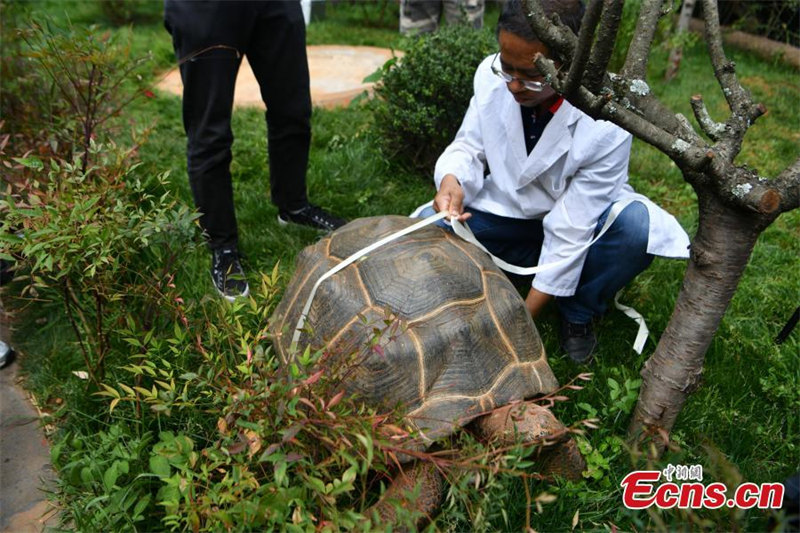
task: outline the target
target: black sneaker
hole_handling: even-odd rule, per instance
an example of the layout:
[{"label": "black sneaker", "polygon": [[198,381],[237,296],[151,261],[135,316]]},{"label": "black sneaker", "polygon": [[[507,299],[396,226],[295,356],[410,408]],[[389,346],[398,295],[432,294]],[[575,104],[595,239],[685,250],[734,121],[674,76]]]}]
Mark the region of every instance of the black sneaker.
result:
[{"label": "black sneaker", "polygon": [[568,322],[562,319],[560,329],[560,341],[561,347],[568,355],[573,362],[580,364],[587,364],[591,363],[594,350],[597,344],[596,338],[593,332],[591,323],[583,324],[577,324]]},{"label": "black sneaker", "polygon": [[232,303],[237,297],[246,297],[249,293],[249,287],[239,260],[238,251],[234,248],[223,248],[212,251],[212,261],[211,274],[213,283],[219,294]]},{"label": "black sneaker", "polygon": [[332,231],[346,224],[346,221],[331,214],[317,206],[310,204],[298,212],[280,211],[278,217],[278,221],[281,225],[285,225],[291,222],[292,223],[303,225],[327,231]]}]

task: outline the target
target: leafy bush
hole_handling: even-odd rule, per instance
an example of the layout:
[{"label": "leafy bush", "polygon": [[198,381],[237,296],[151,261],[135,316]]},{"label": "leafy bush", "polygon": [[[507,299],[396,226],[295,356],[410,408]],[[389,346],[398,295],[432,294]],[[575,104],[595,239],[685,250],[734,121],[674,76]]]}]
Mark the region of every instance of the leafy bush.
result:
[{"label": "leafy bush", "polygon": [[147,432],[140,436],[132,432],[129,425],[123,422],[116,422],[104,430],[95,433],[90,440],[83,435],[68,432],[59,437],[59,442],[51,448],[51,464],[59,473],[58,487],[61,501],[66,504],[63,514],[71,529],[78,531],[114,531],[149,530],[145,518],[153,514],[155,507],[153,495],[158,479],[149,475],[148,461],[153,435]]},{"label": "leafy bush", "polygon": [[380,98],[375,103],[375,125],[383,152],[402,165],[427,175],[431,174],[437,158],[453,139],[461,123],[473,92],[474,72],[480,61],[497,48],[495,38],[488,30],[476,31],[470,28],[456,25],[446,27],[434,34],[423,36],[412,42],[402,59],[393,58],[383,66],[376,92]]},{"label": "leafy bush", "polygon": [[69,160],[79,151],[84,157],[82,165],[85,172],[90,141],[105,142],[113,129],[111,124],[130,101],[143,93],[144,81],[140,74],[148,58],[131,57],[130,43],[119,39],[119,34],[101,33],[97,27],[76,27],[68,23],[62,26],[47,17],[40,21],[28,20],[29,14],[21,7],[15,7],[3,28],[3,71],[4,87],[1,110],[4,118],[4,129],[10,133],[9,151],[13,153],[32,151],[43,157],[54,156]]},{"label": "leafy bush", "polygon": [[137,71],[143,61],[130,58],[128,47],[117,44],[109,34],[98,35],[95,28],[59,27],[47,19],[18,32],[29,76],[11,88],[12,102],[24,100],[26,86],[48,86],[48,98],[34,98],[9,117],[11,132],[0,138],[0,160],[5,168],[6,194],[0,202],[0,257],[7,261],[17,260],[21,296],[57,303],[63,310],[77,338],[87,374],[95,384],[103,377],[105,357],[115,350],[112,332],[119,322],[138,321],[143,329],[152,328],[168,290],[169,274],[175,273],[176,260],[194,245],[196,214],[166,193],[168,173],[142,176],[134,162],[144,135],[132,126],[133,147],[123,148],[107,139],[115,132],[110,123],[139,92]]},{"label": "leafy bush", "polygon": [[[336,354],[304,351],[288,365],[278,361],[266,336],[268,318],[278,301],[280,282],[277,267],[253,291],[252,299],[231,304],[217,300],[190,301],[176,305],[174,326],[160,328],[155,334],[131,329],[117,332],[131,348],[130,363],[117,369],[94,396],[109,401],[99,433],[90,427],[66,434],[52,452],[60,475],[60,491],[69,514],[63,518],[92,530],[157,529],[205,531],[292,531],[385,530],[389,525],[377,522],[370,509],[388,483],[399,452],[410,450],[415,436],[406,431],[398,413],[378,413],[342,392],[341,386],[347,367]],[[481,445],[467,432],[460,432],[452,444],[461,454],[412,452],[424,460],[431,460],[450,473],[451,486],[447,498],[448,521],[460,516],[468,523],[483,523],[498,509],[491,504],[510,478],[536,476],[525,473],[531,462],[522,458],[531,452],[531,447],[494,447]],[[412,527],[420,515],[411,506],[396,506],[398,526]]]},{"label": "leafy bush", "polygon": [[[0,230],[2,241],[1,257],[6,260],[18,259],[20,279],[27,279],[20,295],[58,302],[63,308],[77,335],[88,375],[96,382],[103,375],[104,360],[113,348],[110,332],[121,319],[142,321],[141,327],[150,328],[155,318],[176,260],[193,245],[195,213],[166,194],[156,196],[149,192],[143,181],[126,162],[126,157],[113,147],[91,144],[89,158],[97,163],[84,172],[81,168],[82,155],[70,163],[51,159],[48,170],[38,158],[16,158],[18,162],[32,170],[35,182],[39,172],[45,187],[32,186],[0,201],[0,211],[5,215]],[[154,178],[161,187],[166,187],[166,173]]]}]

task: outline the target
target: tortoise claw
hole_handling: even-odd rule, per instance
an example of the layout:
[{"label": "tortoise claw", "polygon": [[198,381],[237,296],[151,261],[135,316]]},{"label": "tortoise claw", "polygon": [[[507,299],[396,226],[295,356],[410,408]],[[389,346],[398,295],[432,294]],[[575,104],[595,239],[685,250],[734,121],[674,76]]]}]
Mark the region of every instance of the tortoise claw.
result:
[{"label": "tortoise claw", "polygon": [[[378,502],[364,513],[368,517],[377,514],[381,524],[393,524],[393,531],[414,531],[421,530],[428,523],[439,508],[444,494],[445,486],[445,480],[443,475],[433,463],[425,461],[417,461],[397,475]],[[396,511],[398,507],[412,509],[418,513],[413,525],[413,529],[408,529],[397,523],[398,519]],[[416,492],[418,486],[419,493],[416,498],[409,497]]]}]

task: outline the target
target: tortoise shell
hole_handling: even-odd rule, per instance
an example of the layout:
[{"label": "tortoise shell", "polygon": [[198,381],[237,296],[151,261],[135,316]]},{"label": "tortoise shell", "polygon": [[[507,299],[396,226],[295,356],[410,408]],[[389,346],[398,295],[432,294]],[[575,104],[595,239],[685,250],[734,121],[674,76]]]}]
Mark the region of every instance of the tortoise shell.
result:
[{"label": "tortoise shell", "polygon": [[[545,355],[541,339],[518,291],[483,251],[436,226],[428,226],[382,246],[321,283],[315,295],[298,344],[301,350],[307,345],[336,355],[359,354],[345,378],[345,388],[375,406],[393,407],[399,404],[406,410],[408,421],[429,438],[445,435],[497,406],[551,392],[558,386]],[[407,217],[385,216],[354,220],[300,253],[294,275],[271,320],[270,329],[276,351],[285,363],[292,357],[291,338],[314,283],[325,273],[353,253],[418,221]]]}]

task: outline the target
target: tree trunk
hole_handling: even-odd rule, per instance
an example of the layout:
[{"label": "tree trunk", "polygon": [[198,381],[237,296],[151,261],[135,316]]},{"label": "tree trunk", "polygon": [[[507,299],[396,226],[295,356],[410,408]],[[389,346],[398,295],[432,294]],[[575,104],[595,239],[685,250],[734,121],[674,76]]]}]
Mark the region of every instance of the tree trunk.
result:
[{"label": "tree trunk", "polygon": [[[632,439],[639,439],[644,431],[655,429],[671,430],[688,395],[699,387],[706,351],[732,298],[758,237],[773,218],[756,213],[744,213],[724,204],[710,192],[698,191],[700,220],[697,234],[692,244],[692,253],[672,317],[653,354],[642,369],[643,384],[629,432]],[[662,447],[665,442],[656,440]]]},{"label": "tree trunk", "polygon": [[[729,27],[723,27],[723,40],[725,44],[751,52],[768,61],[780,60],[796,69],[800,69],[800,48],[787,43],[772,40],[762,36],[735,30]],[[702,35],[704,30],[704,21],[692,18],[689,23],[689,30]]]},{"label": "tree trunk", "polygon": [[[678,37],[679,41],[671,50],[665,75],[665,80],[669,81],[677,75],[682,57],[683,45],[680,37]],[[695,0],[684,0],[683,4],[675,32],[676,36],[689,31],[689,24],[694,10]]]}]

